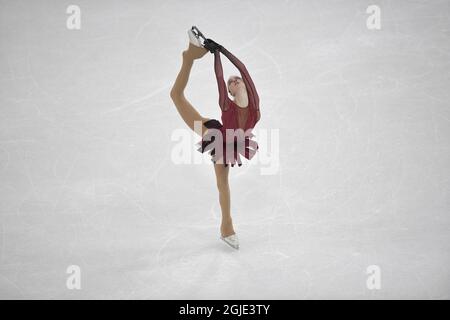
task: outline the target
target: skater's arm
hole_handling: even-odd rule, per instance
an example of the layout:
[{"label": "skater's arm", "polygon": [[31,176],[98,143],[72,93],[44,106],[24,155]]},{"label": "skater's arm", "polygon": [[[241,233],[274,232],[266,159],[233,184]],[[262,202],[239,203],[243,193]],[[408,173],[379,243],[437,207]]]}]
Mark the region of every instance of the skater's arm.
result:
[{"label": "skater's arm", "polygon": [[250,75],[244,64],[236,57],[226,49],[222,46],[220,46],[220,50],[238,69],[248,90],[248,94],[250,101],[251,99],[252,104],[258,112],[258,121],[259,119],[259,97],[254,84]]},{"label": "skater's arm", "polygon": [[219,94],[219,102],[220,108],[224,111],[228,110],[228,106],[229,98],[227,94],[227,90],[225,82],[223,76],[223,70],[221,61],[220,57],[220,53],[217,49],[214,53],[214,63],[216,78],[218,86]]}]

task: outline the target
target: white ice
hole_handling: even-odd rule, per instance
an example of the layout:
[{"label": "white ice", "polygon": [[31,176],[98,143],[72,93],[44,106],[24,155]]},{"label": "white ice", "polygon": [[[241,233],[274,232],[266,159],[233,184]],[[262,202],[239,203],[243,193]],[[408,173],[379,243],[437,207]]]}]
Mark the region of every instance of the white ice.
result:
[{"label": "white ice", "polygon": [[[69,30],[66,26],[68,1],[0,1],[0,299],[398,299],[450,299],[450,109],[450,42],[449,1],[324,1],[97,1],[79,0],[72,2],[81,8],[81,30]],[[261,143],[258,157],[240,167],[230,168],[231,207],[235,230],[241,239],[239,252],[219,240],[221,215],[214,171],[207,157],[203,164],[175,164],[171,153],[176,143],[170,139],[175,130],[188,130],[168,95],[181,65],[181,53],[188,44],[187,29],[193,25],[231,51],[245,63],[259,91],[262,117],[254,132]],[[194,64],[185,94],[204,117],[221,118],[211,53]],[[271,145],[262,143],[263,134],[279,129],[279,169],[266,175],[259,157],[271,151]],[[366,25],[368,5],[377,4],[381,10],[381,30],[369,30]],[[67,288],[68,268],[73,265],[80,267],[80,290]],[[379,289],[368,288],[368,266],[379,266]],[[224,57],[225,77],[238,72]],[[194,156],[199,138],[193,135],[190,144]]]}]

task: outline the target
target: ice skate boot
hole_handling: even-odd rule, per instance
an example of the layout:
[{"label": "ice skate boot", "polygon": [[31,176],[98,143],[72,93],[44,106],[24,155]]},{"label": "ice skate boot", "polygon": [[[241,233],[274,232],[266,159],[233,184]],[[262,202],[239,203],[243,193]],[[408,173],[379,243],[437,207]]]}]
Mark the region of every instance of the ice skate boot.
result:
[{"label": "ice skate boot", "polygon": [[239,241],[237,235],[238,234],[234,234],[226,237],[221,236],[220,239],[222,240],[235,249],[239,250]]},{"label": "ice skate boot", "polygon": [[202,47],[203,49],[203,45],[201,40],[200,37],[203,37],[204,40],[204,38],[201,32],[194,26],[192,28],[188,30],[189,40],[192,44],[198,47]]}]

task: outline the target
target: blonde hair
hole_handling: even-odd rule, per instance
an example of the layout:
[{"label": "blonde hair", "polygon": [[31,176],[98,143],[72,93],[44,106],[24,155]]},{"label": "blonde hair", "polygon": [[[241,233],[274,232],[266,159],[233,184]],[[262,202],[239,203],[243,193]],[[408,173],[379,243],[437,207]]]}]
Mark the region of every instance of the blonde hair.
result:
[{"label": "blonde hair", "polygon": [[242,77],[235,75],[233,75],[229,77],[228,82],[227,80],[228,93],[231,94],[230,89],[229,91],[229,87],[231,79],[236,78],[237,78],[243,81]]}]

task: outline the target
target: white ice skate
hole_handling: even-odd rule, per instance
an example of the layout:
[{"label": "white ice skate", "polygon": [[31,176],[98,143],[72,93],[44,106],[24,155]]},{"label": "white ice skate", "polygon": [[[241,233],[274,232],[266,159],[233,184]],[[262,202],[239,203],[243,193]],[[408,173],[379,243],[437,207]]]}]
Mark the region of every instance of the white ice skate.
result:
[{"label": "white ice skate", "polygon": [[188,30],[189,40],[192,44],[198,47],[203,47],[202,43],[199,37],[199,35],[194,32],[194,27]]},{"label": "white ice skate", "polygon": [[238,234],[234,234],[226,237],[221,236],[220,239],[222,240],[235,249],[239,249],[239,241],[237,235]]}]

